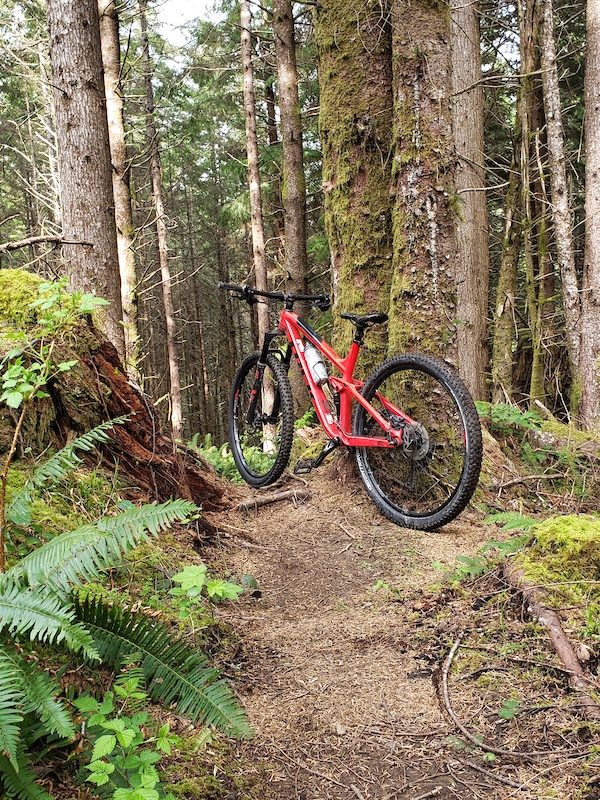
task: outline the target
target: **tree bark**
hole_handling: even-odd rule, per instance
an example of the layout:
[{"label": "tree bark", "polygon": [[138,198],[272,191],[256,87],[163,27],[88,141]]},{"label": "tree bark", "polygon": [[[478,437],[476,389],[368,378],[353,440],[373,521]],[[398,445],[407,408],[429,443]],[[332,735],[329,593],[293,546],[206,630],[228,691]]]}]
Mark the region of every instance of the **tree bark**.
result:
[{"label": "tree bark", "polygon": [[172,294],[172,284],[168,253],[166,221],[164,207],[162,177],[158,137],[154,116],[155,112],[146,13],[146,0],[139,0],[140,22],[142,37],[146,102],[146,121],[147,141],[150,159],[150,169],[155,212],[159,259],[160,265],[162,294],[165,316],[169,375],[170,417],[173,440],[180,441],[183,437],[183,412],[177,342],[177,332]]},{"label": "tree bark", "polygon": [[522,197],[519,173],[517,167],[518,150],[520,149],[520,127],[517,116],[515,143],[516,153],[510,168],[509,182],[503,207],[504,215],[504,226],[500,266],[493,322],[492,383],[492,403],[512,403],[514,399],[513,370],[513,343],[516,339],[516,313],[515,304],[517,285],[518,262],[522,237],[521,233]]},{"label": "tree bark", "polygon": [[450,18],[445,7],[420,0],[410,5],[402,0],[393,0],[394,123],[395,127],[394,178],[395,201],[393,225],[394,229],[393,278],[390,303],[390,350],[395,351],[409,349],[423,350],[457,363],[456,297],[458,252],[455,231],[456,214],[450,203],[455,196],[454,172],[455,158],[451,108]]},{"label": "tree bark", "polygon": [[[389,1],[368,4],[361,0],[323,0],[316,6],[315,27],[320,85],[319,129],[323,152],[323,186],[325,194],[325,222],[331,254],[332,284],[334,303],[335,345],[345,351],[352,340],[353,328],[339,319],[339,312],[388,311],[392,269],[392,231],[390,189],[392,178],[393,105],[392,94],[392,35]],[[365,372],[380,363],[387,350],[387,342],[384,336],[367,337],[361,358]]]},{"label": "tree bark", "polygon": [[581,381],[581,403],[580,412],[583,425],[588,430],[600,430],[600,1],[588,0],[586,28],[585,115],[586,186],[585,191],[585,207],[586,219],[583,282],[581,359],[580,363]]},{"label": "tree bark", "polygon": [[63,231],[64,240],[83,244],[64,244],[63,253],[72,288],[104,297],[111,302],[103,316],[103,327],[120,354],[124,354],[121,299],[110,156],[100,42],[97,0],[49,0],[47,7],[50,52],[56,121]]},{"label": "tree bark", "polygon": [[[250,194],[253,261],[257,289],[265,292],[268,288],[264,228],[262,214],[262,196],[260,179],[259,160],[254,88],[254,75],[252,57],[251,22],[250,4],[248,0],[240,0],[241,22],[241,46],[243,73],[243,90],[247,145],[249,190]],[[262,341],[264,334],[270,328],[268,304],[260,303],[257,308],[259,341]]]},{"label": "tree bark", "polygon": [[459,366],[460,372],[475,399],[484,400],[487,396],[486,379],[489,357],[487,344],[488,332],[487,318],[489,273],[489,249],[484,154],[484,99],[482,83],[481,54],[478,2],[466,3],[462,0],[452,0],[451,7],[453,118],[454,143],[457,161],[455,183],[459,206],[456,222],[456,237],[459,256],[456,267],[457,291],[457,337]]},{"label": "tree bark", "polygon": [[295,293],[306,294],[308,266],[306,243],[306,188],[303,158],[302,124],[298,93],[298,74],[296,60],[294,24],[291,0],[274,0],[273,27],[276,48],[281,132],[283,151],[283,195],[285,242],[285,268],[287,275],[287,290]]},{"label": "tree bark", "polygon": [[102,57],[106,96],[106,106],[112,167],[112,177],[117,235],[118,255],[121,284],[121,296],[125,345],[125,365],[135,375],[139,354],[139,335],[137,319],[137,286],[133,215],[131,202],[129,161],[127,154],[123,110],[123,95],[121,85],[121,66],[118,11],[114,0],[98,0]]}]

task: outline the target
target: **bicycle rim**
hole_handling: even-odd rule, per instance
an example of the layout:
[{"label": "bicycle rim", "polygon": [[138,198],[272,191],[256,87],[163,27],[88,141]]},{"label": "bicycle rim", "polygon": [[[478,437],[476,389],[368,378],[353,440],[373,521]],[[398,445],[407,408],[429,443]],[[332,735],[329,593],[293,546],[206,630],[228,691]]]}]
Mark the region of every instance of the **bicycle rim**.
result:
[{"label": "bicycle rim", "polygon": [[[481,467],[482,443],[479,419],[473,402],[462,380],[441,361],[417,354],[405,354],[388,360],[375,371],[366,383],[362,393],[386,419],[393,419],[393,412],[383,403],[383,398],[411,417],[414,423],[404,427],[397,418],[394,423],[403,429],[403,444],[395,448],[357,448],[356,457],[360,475],[369,494],[383,513],[399,525],[422,530],[434,530],[455,518],[467,505],[477,484]],[[355,412],[354,428],[356,433],[381,435],[381,429],[361,405]]]},{"label": "bicycle rim", "polygon": [[271,484],[281,476],[289,460],[293,435],[293,402],[291,389],[285,366],[272,355],[268,356],[254,411],[248,420],[248,415],[260,354],[256,351],[245,359],[234,378],[229,405],[229,432],[230,444],[235,463],[243,479],[252,486],[259,487]]}]

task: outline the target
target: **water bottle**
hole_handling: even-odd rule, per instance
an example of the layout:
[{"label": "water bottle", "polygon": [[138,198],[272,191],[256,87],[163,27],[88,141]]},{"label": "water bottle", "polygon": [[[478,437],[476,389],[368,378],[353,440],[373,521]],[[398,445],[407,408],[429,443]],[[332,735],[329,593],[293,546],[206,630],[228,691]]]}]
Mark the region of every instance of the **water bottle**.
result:
[{"label": "water bottle", "polygon": [[304,354],[312,376],[316,384],[320,386],[328,381],[328,374],[318,349],[310,342],[306,342],[304,348]]}]

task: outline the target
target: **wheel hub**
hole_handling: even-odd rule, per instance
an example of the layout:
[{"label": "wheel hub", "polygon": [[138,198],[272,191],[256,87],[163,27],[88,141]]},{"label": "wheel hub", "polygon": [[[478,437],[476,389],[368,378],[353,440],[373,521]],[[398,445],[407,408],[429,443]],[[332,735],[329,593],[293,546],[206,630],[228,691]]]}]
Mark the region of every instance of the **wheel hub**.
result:
[{"label": "wheel hub", "polygon": [[422,461],[429,455],[430,449],[430,442],[428,433],[425,427],[421,423],[413,422],[406,426],[403,431],[401,447],[401,451],[409,458],[415,461]]}]

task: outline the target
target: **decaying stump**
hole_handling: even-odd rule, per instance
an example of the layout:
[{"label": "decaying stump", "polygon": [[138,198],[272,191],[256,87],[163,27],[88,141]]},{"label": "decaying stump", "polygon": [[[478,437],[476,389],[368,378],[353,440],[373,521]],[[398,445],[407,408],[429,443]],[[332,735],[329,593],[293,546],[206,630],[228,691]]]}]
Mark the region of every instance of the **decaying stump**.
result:
[{"label": "decaying stump", "polygon": [[161,432],[151,406],[138,387],[127,379],[114,346],[100,335],[96,329],[82,323],[77,342],[78,365],[68,373],[62,373],[50,384],[50,393],[56,412],[55,426],[64,442],[72,429],[81,434],[103,421],[125,415],[129,415],[129,420],[111,431],[112,447],[103,447],[103,457],[118,465],[120,471],[132,484],[145,490],[155,499],[163,501],[171,497],[183,497],[201,505],[205,511],[214,511],[223,507],[223,485],[211,468],[194,458],[190,452],[175,450],[172,440]]},{"label": "decaying stump", "polygon": [[[52,364],[75,361],[68,371],[56,370],[45,388],[51,397],[33,401],[28,407],[26,421],[21,434],[21,451],[39,455],[49,446],[63,447],[73,437],[87,432],[102,422],[119,417],[129,417],[124,424],[115,426],[110,433],[111,443],[98,447],[105,462],[112,468],[118,466],[119,473],[130,485],[140,489],[151,500],[163,501],[177,497],[189,498],[207,512],[218,511],[226,506],[225,485],[209,465],[186,448],[175,448],[172,439],[161,432],[157,417],[149,401],[135,384],[129,381],[115,349],[93,325],[90,318],[81,320],[75,328],[55,340],[51,353]],[[16,415],[3,404],[0,408],[0,454],[7,453],[14,433]],[[0,308],[3,329],[27,328],[30,320],[18,319],[13,306],[7,310]],[[22,306],[26,309],[37,288],[37,278],[26,276],[29,281],[23,290]],[[8,352],[14,345],[9,336],[4,337],[0,328],[1,351]],[[23,275],[20,271],[5,270],[3,276],[9,290],[8,273]],[[209,531],[212,525],[206,520],[201,520],[201,527]]]}]

